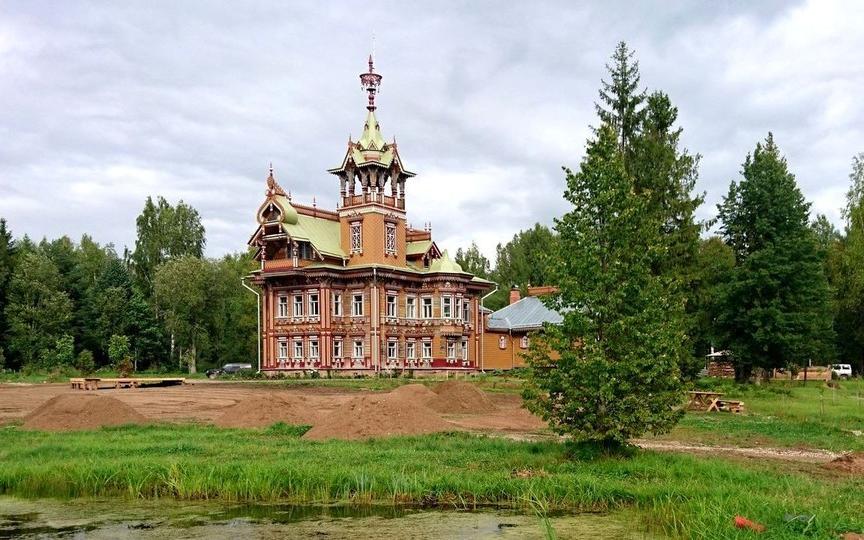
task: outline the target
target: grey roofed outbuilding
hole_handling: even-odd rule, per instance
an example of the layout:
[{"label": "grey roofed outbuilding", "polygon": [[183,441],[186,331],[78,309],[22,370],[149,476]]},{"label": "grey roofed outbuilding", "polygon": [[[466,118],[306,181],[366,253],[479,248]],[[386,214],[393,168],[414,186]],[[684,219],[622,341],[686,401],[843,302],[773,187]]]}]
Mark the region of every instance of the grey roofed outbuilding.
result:
[{"label": "grey roofed outbuilding", "polygon": [[563,321],[563,317],[557,312],[546,307],[539,298],[528,296],[489,315],[487,326],[489,330],[512,331],[525,331],[541,329],[544,323],[559,324]]}]

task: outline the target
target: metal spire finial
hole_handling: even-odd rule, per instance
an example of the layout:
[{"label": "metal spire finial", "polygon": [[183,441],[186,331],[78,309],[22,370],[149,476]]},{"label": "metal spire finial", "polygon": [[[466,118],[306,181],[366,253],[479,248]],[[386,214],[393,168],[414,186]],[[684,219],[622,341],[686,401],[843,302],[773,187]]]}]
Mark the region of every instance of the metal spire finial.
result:
[{"label": "metal spire finial", "polygon": [[361,85],[362,89],[369,93],[367,109],[372,112],[376,109],[375,100],[375,96],[381,84],[382,76],[374,72],[374,62],[373,55],[370,53],[368,61],[368,67],[369,71],[360,75]]}]

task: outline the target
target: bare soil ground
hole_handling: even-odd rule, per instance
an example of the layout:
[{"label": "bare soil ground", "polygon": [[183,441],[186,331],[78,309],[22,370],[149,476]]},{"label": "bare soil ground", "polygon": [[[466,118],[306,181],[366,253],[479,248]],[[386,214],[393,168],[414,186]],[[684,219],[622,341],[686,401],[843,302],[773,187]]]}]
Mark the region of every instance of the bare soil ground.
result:
[{"label": "bare soil ground", "polygon": [[[406,385],[390,393],[365,391],[336,387],[299,387],[281,388],[267,385],[206,381],[194,381],[184,386],[119,390],[111,389],[88,392],[73,390],[66,384],[0,385],[0,424],[23,422],[25,428],[50,400],[64,405],[63,415],[89,404],[88,411],[95,405],[94,396],[100,396],[102,403],[118,401],[136,414],[126,421],[163,422],[192,422],[211,423],[225,427],[263,427],[279,421],[314,425],[308,438],[357,438],[453,430],[480,433],[518,440],[539,440],[555,438],[543,421],[522,408],[522,398],[513,394],[483,392],[465,382],[429,387],[418,384]],[[817,464],[831,464],[827,468],[860,472],[862,459],[860,455],[849,457],[824,450],[806,450],[760,447],[747,448],[690,444],[677,441],[635,440],[635,444],[651,450]],[[68,418],[55,421],[42,419],[42,427],[31,425],[36,429],[81,429],[99,425],[98,411],[90,411],[92,421],[80,427]],[[114,425],[113,416],[101,425]]]},{"label": "bare soil ground", "polygon": [[[300,401],[306,413],[299,423],[315,423],[337,409],[345,410],[357,398],[368,396],[382,396],[381,392],[360,391],[348,388],[320,387],[275,388],[267,385],[204,381],[194,381],[183,386],[131,389],[107,389],[91,392],[73,390],[66,384],[0,385],[0,424],[23,421],[25,417],[51,399],[60,396],[77,396],[83,401],[94,395],[107,396],[118,400],[153,422],[198,422],[237,427],[246,421],[249,428],[270,424],[256,410],[269,417],[268,411],[260,411],[262,402],[278,399],[287,405],[276,407],[284,410],[284,416],[273,412],[272,423],[289,419]],[[430,415],[440,415],[449,429],[489,433],[536,434],[545,430],[545,423],[521,408],[521,398],[517,395],[488,393],[477,390],[477,394],[449,383],[439,394],[421,385],[410,385],[397,389],[394,393],[402,400],[414,400],[425,406],[443,396],[450,400],[449,410],[471,410],[466,404],[473,404],[478,400],[483,405],[477,414],[453,414],[428,408]],[[228,416],[236,416],[237,421],[232,421]]]}]

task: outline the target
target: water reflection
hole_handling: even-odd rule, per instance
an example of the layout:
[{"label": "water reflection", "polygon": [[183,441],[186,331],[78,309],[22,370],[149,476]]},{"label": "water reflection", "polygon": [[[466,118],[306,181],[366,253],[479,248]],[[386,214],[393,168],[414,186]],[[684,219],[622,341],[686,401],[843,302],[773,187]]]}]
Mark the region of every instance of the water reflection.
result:
[{"label": "water reflection", "polygon": [[[29,501],[0,497],[0,539],[23,538],[149,539],[178,538],[252,538],[263,539],[316,537],[330,540],[368,538],[440,539],[461,538],[546,538],[538,517],[500,509],[485,509],[474,511],[436,510],[375,505],[365,506],[227,505],[223,504],[168,501],[121,501],[115,500]],[[559,538],[646,538],[644,534],[632,530],[627,522],[619,516],[591,514],[556,515],[551,521]]]}]

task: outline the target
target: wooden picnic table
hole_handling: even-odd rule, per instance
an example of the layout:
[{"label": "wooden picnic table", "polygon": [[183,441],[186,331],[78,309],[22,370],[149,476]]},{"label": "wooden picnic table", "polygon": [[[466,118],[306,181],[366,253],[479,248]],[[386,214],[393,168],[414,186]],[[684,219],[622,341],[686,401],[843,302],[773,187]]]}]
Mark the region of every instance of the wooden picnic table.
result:
[{"label": "wooden picnic table", "polygon": [[688,409],[708,412],[719,411],[718,402],[724,394],[719,392],[697,391],[688,391],[689,397]]}]

